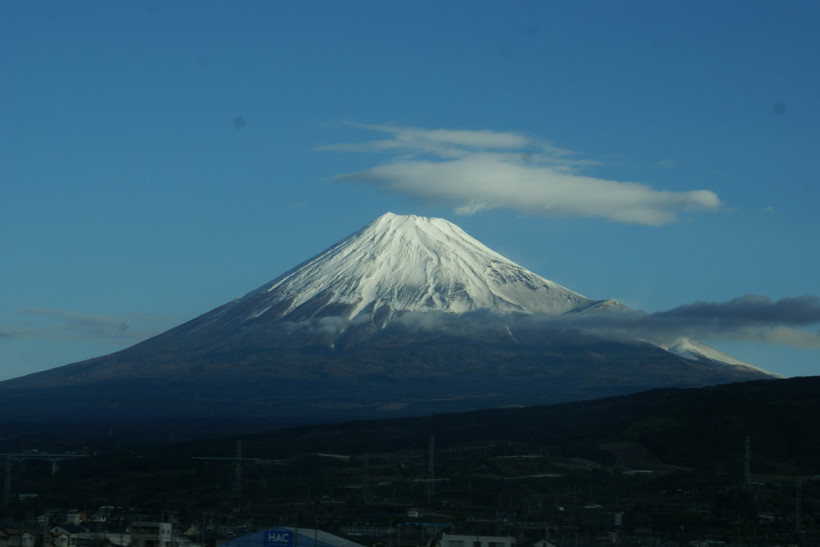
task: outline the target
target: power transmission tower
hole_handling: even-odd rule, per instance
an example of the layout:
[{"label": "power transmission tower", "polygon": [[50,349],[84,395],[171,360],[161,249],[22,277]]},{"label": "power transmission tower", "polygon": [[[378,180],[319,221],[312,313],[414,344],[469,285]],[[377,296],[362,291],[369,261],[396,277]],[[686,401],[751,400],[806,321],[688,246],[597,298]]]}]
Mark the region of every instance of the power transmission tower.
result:
[{"label": "power transmission tower", "polygon": [[238,514],[241,508],[242,498],[242,442],[237,440],[234,468],[234,473],[232,487],[232,493],[233,509],[234,513]]},{"label": "power transmission tower", "polygon": [[364,466],[362,481],[364,486],[365,502],[367,503],[370,499],[371,493],[370,474],[369,457],[369,453],[363,454]]},{"label": "power transmission tower", "polygon": [[428,501],[434,495],[435,491],[435,439],[434,435],[430,435],[429,445],[427,483],[427,491]]},{"label": "power transmission tower", "polygon": [[3,494],[3,507],[8,508],[10,504],[11,496],[11,485],[12,463],[12,457],[5,457],[5,472]]},{"label": "power transmission tower", "polygon": [[795,505],[795,515],[794,534],[802,534],[802,496],[803,480],[798,478],[796,482]]}]

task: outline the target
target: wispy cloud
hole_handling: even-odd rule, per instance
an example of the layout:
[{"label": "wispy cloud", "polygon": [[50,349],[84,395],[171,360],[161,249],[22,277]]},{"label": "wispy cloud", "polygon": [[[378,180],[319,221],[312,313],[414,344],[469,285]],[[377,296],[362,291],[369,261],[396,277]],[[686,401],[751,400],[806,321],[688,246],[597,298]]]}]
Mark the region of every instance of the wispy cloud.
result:
[{"label": "wispy cloud", "polygon": [[661,317],[679,318],[688,322],[694,321],[699,323],[708,321],[713,328],[730,328],[746,325],[784,324],[801,326],[810,325],[820,322],[820,300],[815,296],[790,297],[774,301],[767,297],[755,295],[746,295],[722,303],[702,302],[681,306],[668,311],[655,314]]},{"label": "wispy cloud", "polygon": [[[632,310],[623,312],[582,314],[571,317],[565,324],[606,338],[627,339],[644,339],[661,344],[673,342],[682,337],[703,340],[729,340],[765,343],[804,348],[820,348],[820,331],[812,328],[820,323],[820,301],[815,295],[776,300],[756,295],[745,295],[722,303],[702,302],[680,306],[669,310],[652,313]],[[532,318],[532,324],[544,326],[551,323],[557,325],[565,319]]]},{"label": "wispy cloud", "polygon": [[668,311],[651,314],[650,318],[665,326],[670,330],[687,330],[693,337],[708,338],[719,338],[769,343],[808,348],[820,348],[820,331],[809,329],[820,322],[820,299],[815,296],[784,298],[776,301],[766,297],[755,295],[745,295],[722,303],[702,302],[681,306]]},{"label": "wispy cloud", "polygon": [[142,340],[161,332],[163,324],[168,322],[161,318],[135,314],[112,316],[85,314],[62,309],[26,308],[18,312],[26,318],[20,325],[13,327],[0,327],[0,337],[61,340],[90,340],[135,341]]},{"label": "wispy cloud", "polygon": [[321,149],[352,152],[389,153],[388,160],[365,170],[339,175],[335,179],[374,185],[387,191],[453,206],[459,214],[472,214],[482,210],[507,209],[535,215],[589,217],[630,224],[660,226],[676,222],[683,213],[720,210],[721,202],[717,195],[709,190],[678,192],[656,190],[643,183],[616,181],[581,174],[581,170],[598,163],[580,158],[578,154],[533,137],[510,132],[456,130],[374,125],[356,125],[361,128],[388,136],[387,138],[349,144],[328,145]]}]

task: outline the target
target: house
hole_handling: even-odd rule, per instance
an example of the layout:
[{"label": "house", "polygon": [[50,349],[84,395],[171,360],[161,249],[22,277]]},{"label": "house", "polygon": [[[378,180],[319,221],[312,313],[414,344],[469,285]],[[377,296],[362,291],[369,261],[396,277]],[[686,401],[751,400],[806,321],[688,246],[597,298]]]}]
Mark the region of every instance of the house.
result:
[{"label": "house", "polygon": [[52,529],[46,537],[44,541],[47,546],[56,547],[71,547],[70,539],[70,535],[64,531],[57,529]]},{"label": "house", "polygon": [[35,543],[35,535],[31,532],[27,530],[15,529],[4,529],[0,531],[0,547],[34,547]]},{"label": "house", "polygon": [[83,539],[88,539],[90,536],[88,528],[75,524],[66,523],[49,529],[50,537],[50,543],[55,547],[76,547],[81,544]]},{"label": "house", "polygon": [[76,510],[70,510],[63,515],[63,522],[68,525],[74,525],[76,526],[83,522],[87,520],[87,516],[84,512]]}]

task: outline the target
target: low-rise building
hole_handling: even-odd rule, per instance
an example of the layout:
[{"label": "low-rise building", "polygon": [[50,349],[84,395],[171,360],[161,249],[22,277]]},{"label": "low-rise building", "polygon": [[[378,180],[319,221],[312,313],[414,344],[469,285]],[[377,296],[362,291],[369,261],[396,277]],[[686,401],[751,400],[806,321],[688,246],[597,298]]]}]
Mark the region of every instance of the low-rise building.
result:
[{"label": "low-rise building", "polygon": [[360,544],[324,531],[316,529],[285,527],[275,527],[232,539],[219,542],[217,547],[365,547]]},{"label": "low-rise building", "polygon": [[515,537],[501,536],[462,535],[453,535],[444,533],[441,538],[440,547],[515,547],[516,541]]},{"label": "low-rise building", "polygon": [[131,547],[173,547],[173,528],[171,523],[161,522],[138,521],[131,523],[127,531],[129,535]]}]

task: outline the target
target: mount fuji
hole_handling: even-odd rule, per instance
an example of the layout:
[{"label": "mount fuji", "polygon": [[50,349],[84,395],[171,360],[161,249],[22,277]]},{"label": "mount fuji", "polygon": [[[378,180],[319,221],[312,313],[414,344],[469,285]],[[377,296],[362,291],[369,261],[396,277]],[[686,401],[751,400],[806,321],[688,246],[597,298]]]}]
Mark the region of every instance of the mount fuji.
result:
[{"label": "mount fuji", "polygon": [[452,223],[442,219],[386,214],[318,255],[251,292],[186,323],[119,352],[0,383],[0,411],[10,418],[102,419],[192,417],[234,418],[269,417],[301,422],[414,415],[512,405],[535,405],[624,394],[660,387],[690,387],[776,377],[697,341],[680,338],[665,344],[639,339],[605,337],[585,325],[631,312],[617,300],[592,300],[528,271],[478,242]]}]

